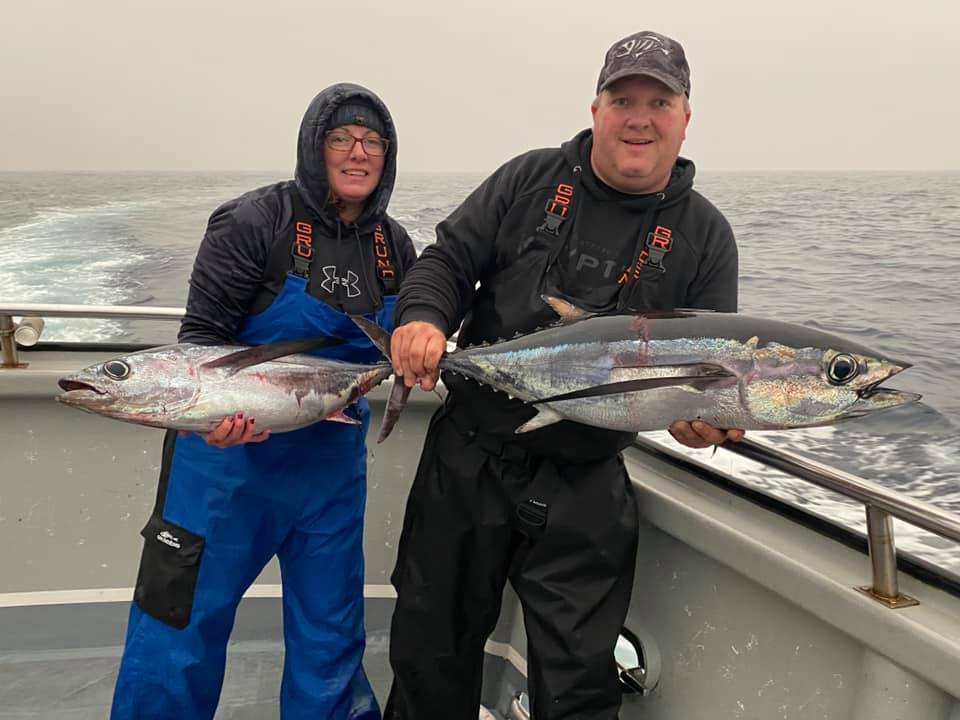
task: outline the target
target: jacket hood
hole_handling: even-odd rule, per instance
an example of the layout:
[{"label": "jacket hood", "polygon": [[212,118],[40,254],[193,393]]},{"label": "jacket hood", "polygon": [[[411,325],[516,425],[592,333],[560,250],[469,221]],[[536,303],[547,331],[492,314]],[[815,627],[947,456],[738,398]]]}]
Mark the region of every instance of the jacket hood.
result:
[{"label": "jacket hood", "polygon": [[295,182],[305,201],[318,218],[333,225],[337,222],[336,214],[327,202],[329,191],[324,155],[324,134],[335,111],[348,101],[362,99],[376,107],[383,118],[389,143],[381,179],[356,223],[360,231],[365,231],[384,218],[395,182],[397,149],[397,137],[394,123],[387,107],[377,95],[362,86],[350,83],[338,83],[323,90],[312,100],[304,115],[299,129]]},{"label": "jacket hood", "polygon": [[695,164],[690,160],[679,156],[674,165],[668,185],[662,192],[663,198],[659,197],[660,193],[654,193],[643,195],[631,195],[600,184],[593,171],[590,162],[593,139],[592,129],[584,129],[571,139],[562,144],[561,149],[565,160],[572,168],[578,165],[585,169],[582,174],[584,187],[594,196],[609,198],[611,192],[618,196],[620,204],[643,207],[656,200],[661,208],[669,206],[683,197],[692,189],[695,173]]}]

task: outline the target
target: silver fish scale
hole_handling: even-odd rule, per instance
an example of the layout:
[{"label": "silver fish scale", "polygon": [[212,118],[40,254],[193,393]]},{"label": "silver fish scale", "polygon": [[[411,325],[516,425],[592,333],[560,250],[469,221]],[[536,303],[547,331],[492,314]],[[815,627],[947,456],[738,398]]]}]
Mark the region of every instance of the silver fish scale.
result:
[{"label": "silver fish scale", "polygon": [[[895,407],[919,399],[914,394],[888,390],[875,394],[871,389],[906,365],[827,333],[790,324],[719,313],[714,315],[682,315],[683,319],[597,317],[536,332],[497,344],[460,350],[443,359],[443,366],[529,403],[621,382],[676,379],[675,384],[622,389],[606,388],[606,393],[539,404],[540,413],[522,428],[521,432],[565,419],[616,430],[641,431],[664,429],[675,421],[700,419],[716,426],[748,429],[776,429],[822,425]],[[862,371],[849,383],[832,383],[826,376],[826,361],[841,352],[854,355]]]},{"label": "silver fish scale", "polygon": [[122,380],[113,379],[104,372],[105,363],[90,367],[64,380],[86,384],[97,392],[76,390],[62,394],[61,401],[89,411],[127,421],[156,427],[200,431],[209,431],[224,418],[239,412],[255,417],[260,428],[281,432],[300,428],[336,414],[388,377],[393,371],[388,363],[356,364],[301,354],[287,356],[239,369],[204,367],[207,363],[248,348],[232,346],[207,346],[181,344],[162,347],[115,358],[130,368],[129,376]]},{"label": "silver fish scale", "polygon": [[734,340],[708,338],[702,339],[680,339],[643,341],[639,339],[624,340],[607,343],[574,343],[514,350],[500,349],[497,345],[467,350],[448,359],[451,367],[474,379],[526,401],[537,400],[604,384],[621,381],[672,377],[677,374],[677,366],[710,363],[732,369],[750,365],[750,351],[744,344]]},{"label": "silver fish scale", "polygon": [[742,405],[739,387],[702,391],[686,386],[674,386],[606,396],[562,401],[542,405],[569,419],[605,428],[630,432],[640,432],[666,429],[673,422],[681,418],[689,420],[699,419],[719,427],[755,427],[755,420]]}]

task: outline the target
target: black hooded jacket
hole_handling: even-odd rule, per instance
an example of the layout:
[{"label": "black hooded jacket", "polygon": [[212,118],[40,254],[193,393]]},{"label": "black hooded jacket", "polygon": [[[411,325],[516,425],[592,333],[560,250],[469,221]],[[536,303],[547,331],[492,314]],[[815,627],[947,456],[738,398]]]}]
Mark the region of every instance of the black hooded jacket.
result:
[{"label": "black hooded jacket", "polygon": [[[307,291],[344,313],[369,313],[381,308],[386,285],[377,268],[374,233],[379,224],[387,241],[389,260],[399,282],[417,257],[406,230],[385,212],[395,183],[397,140],[394,124],[387,108],[378,97],[361,86],[345,83],[329,87],[315,97],[304,114],[299,133],[295,179],[256,189],[222,205],[211,216],[192,271],[186,311],[179,333],[179,341],[212,344],[234,342],[243,318],[267,308],[276,296],[293,264],[291,251],[298,208],[305,208],[313,228],[314,269],[333,265],[341,278],[353,271],[358,280],[353,286],[361,291],[352,298],[345,284],[333,283],[324,288],[324,273],[312,272]],[[356,223],[344,224],[327,200],[329,190],[324,159],[323,136],[330,118],[340,105],[360,97],[379,109],[390,142],[380,182]]]},{"label": "black hooded jacket", "polygon": [[[595,312],[640,311],[692,308],[732,311],[737,309],[738,257],[732,229],[719,210],[693,189],[694,163],[679,157],[666,190],[650,195],[627,195],[605,185],[591,170],[592,132],[586,129],[557,149],[533,150],[506,163],[484,182],[451,215],[437,226],[437,243],[425,249],[401,289],[396,310],[397,325],[415,320],[431,321],[450,335],[463,323],[457,342],[461,346],[497,341],[553,324],[558,319],[540,295],[556,295]],[[536,413],[531,407],[474,383],[444,374],[455,403],[469,407],[486,432],[537,451],[574,461],[608,456],[628,445],[634,435],[565,422],[515,436],[513,430]]]}]

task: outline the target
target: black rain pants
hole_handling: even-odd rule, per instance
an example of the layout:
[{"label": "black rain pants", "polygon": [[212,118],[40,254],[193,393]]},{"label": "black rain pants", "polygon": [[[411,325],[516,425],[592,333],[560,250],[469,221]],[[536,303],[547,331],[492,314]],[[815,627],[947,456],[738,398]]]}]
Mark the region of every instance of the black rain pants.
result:
[{"label": "black rain pants", "polygon": [[612,652],[627,613],[633,581],[638,533],[638,509],[621,454],[581,464],[559,463],[479,432],[469,413],[459,410],[450,396],[446,404],[433,416],[407,506],[392,580],[398,595],[391,628],[390,659],[395,678],[384,715],[385,720],[476,720],[480,701],[484,644],[497,623],[505,581],[509,579],[520,600],[527,634],[528,687],[534,720],[615,720],[622,700]]}]

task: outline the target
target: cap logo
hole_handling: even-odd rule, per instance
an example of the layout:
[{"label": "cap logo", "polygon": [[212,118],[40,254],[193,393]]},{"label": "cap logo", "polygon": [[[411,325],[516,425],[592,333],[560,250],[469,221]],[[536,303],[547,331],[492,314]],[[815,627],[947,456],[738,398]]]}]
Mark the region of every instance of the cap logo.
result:
[{"label": "cap logo", "polygon": [[665,46],[659,38],[651,35],[642,35],[640,36],[635,36],[623,42],[614,54],[614,58],[620,58],[632,55],[635,59],[650,52],[659,50],[666,56],[671,55],[671,50]]}]

